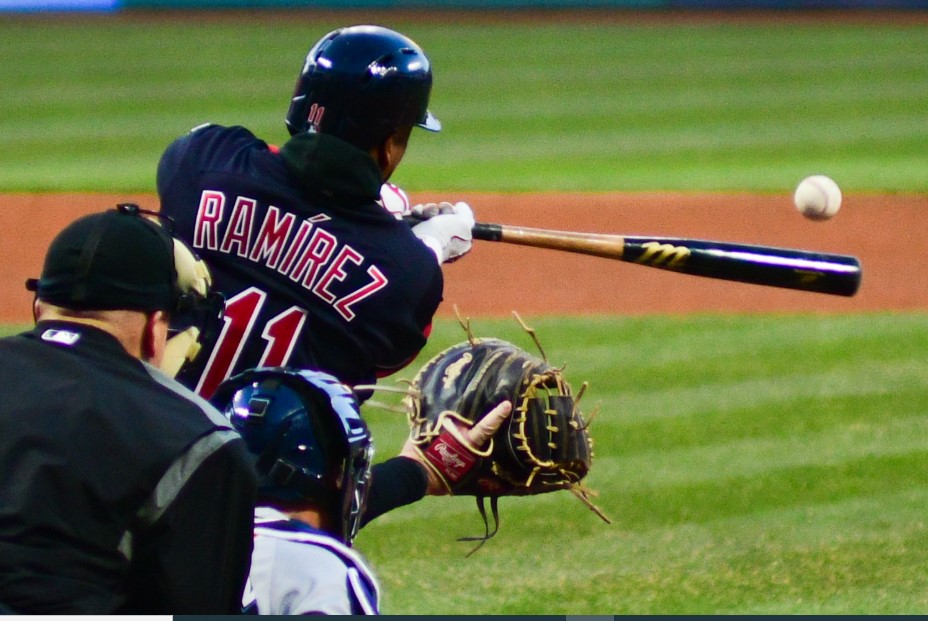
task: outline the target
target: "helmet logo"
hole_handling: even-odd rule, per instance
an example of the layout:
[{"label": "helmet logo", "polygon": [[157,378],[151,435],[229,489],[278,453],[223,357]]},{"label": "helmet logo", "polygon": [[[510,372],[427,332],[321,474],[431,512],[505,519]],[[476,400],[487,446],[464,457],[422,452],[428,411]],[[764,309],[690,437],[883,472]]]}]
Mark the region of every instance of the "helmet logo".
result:
[{"label": "helmet logo", "polygon": [[314,102],[310,107],[307,116],[307,130],[313,132],[318,132],[325,112],[325,107],[321,106]]}]

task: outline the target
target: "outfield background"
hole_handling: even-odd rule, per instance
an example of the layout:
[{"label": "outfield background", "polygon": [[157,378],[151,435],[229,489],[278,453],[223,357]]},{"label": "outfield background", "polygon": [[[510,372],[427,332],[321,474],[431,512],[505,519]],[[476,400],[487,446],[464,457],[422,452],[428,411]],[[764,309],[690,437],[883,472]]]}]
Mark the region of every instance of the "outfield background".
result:
[{"label": "outfield background", "polygon": [[[502,532],[469,560],[455,537],[483,529],[470,498],[432,498],[377,519],[357,539],[385,586],[384,612],[395,614],[477,614],[928,613],[928,478],[928,379],[924,370],[928,331],[922,220],[928,194],[928,19],[920,12],[649,13],[591,10],[564,12],[414,12],[124,12],[113,15],[4,15],[0,20],[0,192],[4,291],[15,291],[7,332],[29,321],[21,279],[38,271],[42,247],[71,211],[101,208],[122,197],[154,206],[154,170],[161,151],[174,136],[203,121],[244,124],[273,143],[285,139],[282,117],[303,54],[312,41],[343,22],[377,22],[408,32],[427,49],[437,69],[433,108],[446,125],[439,136],[417,135],[397,179],[416,199],[461,194],[493,219],[627,232],[681,234],[807,247],[864,256],[864,289],[849,300],[692,278],[591,259],[578,262],[529,249],[512,256],[481,244],[469,258],[449,267],[449,296],[423,360],[464,337],[446,307],[455,302],[471,317],[475,333],[532,345],[506,312],[518,309],[538,331],[550,360],[565,364],[572,382],[590,381],[587,410],[599,409],[593,429],[597,456],[589,482],[614,524],[606,526],[567,493],[502,501]],[[845,190],[845,208],[832,223],[808,223],[791,210],[789,195],[799,178],[820,171],[836,177]],[[401,415],[366,407],[382,459],[397,451],[406,430]]]}]

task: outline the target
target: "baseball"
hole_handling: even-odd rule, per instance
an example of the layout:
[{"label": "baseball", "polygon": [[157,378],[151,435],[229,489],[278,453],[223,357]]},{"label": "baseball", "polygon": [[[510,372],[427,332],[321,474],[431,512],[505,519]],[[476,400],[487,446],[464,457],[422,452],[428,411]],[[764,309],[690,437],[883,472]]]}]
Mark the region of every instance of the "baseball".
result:
[{"label": "baseball", "polygon": [[813,220],[827,220],[834,216],[839,210],[842,200],[842,193],[836,182],[828,176],[822,175],[812,175],[802,180],[795,190],[794,201],[796,208],[807,218]]}]

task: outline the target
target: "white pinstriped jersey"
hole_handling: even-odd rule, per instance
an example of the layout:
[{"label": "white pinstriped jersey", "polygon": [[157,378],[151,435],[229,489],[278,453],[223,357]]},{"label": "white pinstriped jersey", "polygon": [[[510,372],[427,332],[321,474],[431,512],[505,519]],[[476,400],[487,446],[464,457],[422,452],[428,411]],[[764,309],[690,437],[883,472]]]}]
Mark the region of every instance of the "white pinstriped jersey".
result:
[{"label": "white pinstriped jersey", "polygon": [[251,570],[243,597],[244,612],[265,615],[326,614],[331,615],[379,615],[379,587],[372,572],[363,558],[355,551],[329,535],[302,522],[294,520],[272,508],[258,507],[255,512],[254,547]]}]

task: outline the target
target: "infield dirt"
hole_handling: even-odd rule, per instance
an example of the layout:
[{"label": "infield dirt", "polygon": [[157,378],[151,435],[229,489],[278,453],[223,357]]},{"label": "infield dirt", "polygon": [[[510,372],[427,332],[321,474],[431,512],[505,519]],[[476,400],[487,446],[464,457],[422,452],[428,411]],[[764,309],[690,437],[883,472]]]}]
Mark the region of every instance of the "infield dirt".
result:
[{"label": "infield dirt", "polygon": [[[516,310],[525,317],[560,314],[680,314],[698,312],[771,312],[838,313],[890,310],[928,310],[928,239],[923,222],[928,209],[928,196],[846,194],[840,214],[825,223],[806,220],[795,210],[789,195],[666,193],[614,194],[516,194],[454,193],[454,198],[470,202],[479,221],[573,231],[708,239],[802,249],[857,256],[861,261],[863,277],[859,293],[849,298],[694,277],[621,262],[554,251],[477,241],[471,255],[445,267],[446,291],[440,314],[451,315],[456,304],[464,315],[502,316]],[[24,289],[24,279],[39,275],[46,246],[58,231],[75,217],[130,200],[155,210],[159,203],[154,195],[54,194],[14,194],[0,196],[0,241],[4,265],[0,279],[0,323],[31,322],[31,294]],[[412,201],[421,202],[449,197],[413,192]]]}]

